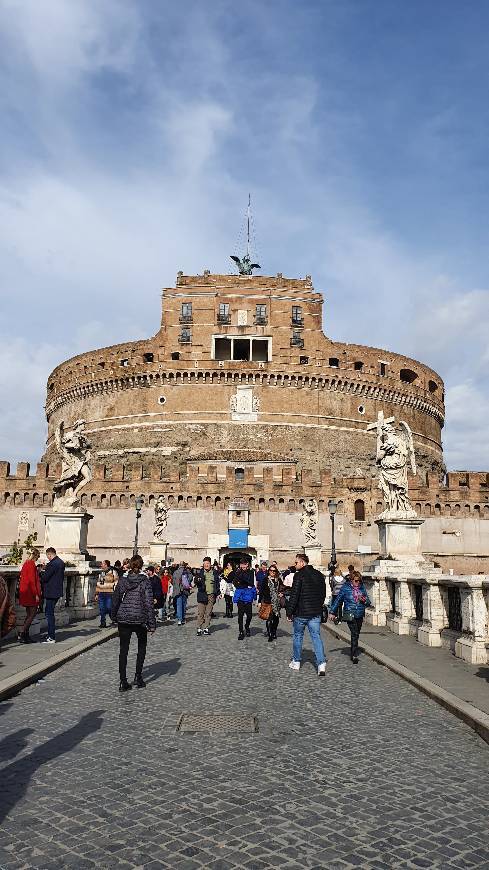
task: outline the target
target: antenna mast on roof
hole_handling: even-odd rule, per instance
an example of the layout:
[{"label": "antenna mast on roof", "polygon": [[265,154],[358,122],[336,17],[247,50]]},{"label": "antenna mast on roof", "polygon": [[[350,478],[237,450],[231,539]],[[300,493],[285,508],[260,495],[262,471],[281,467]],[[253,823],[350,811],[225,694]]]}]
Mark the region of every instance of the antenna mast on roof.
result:
[{"label": "antenna mast on roof", "polygon": [[[259,269],[262,267],[257,263],[251,263],[251,236],[253,224],[251,209],[251,194],[249,194],[246,216],[246,252],[244,256],[231,255],[231,259],[235,262],[240,275],[252,275],[254,269]],[[241,232],[236,246],[236,250],[239,251],[242,243],[241,238],[242,232]]]}]

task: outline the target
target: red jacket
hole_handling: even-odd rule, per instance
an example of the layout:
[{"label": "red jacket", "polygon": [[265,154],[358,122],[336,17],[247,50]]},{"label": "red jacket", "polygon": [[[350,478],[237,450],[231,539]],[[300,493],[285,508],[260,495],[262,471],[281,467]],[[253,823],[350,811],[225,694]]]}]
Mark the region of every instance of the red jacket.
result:
[{"label": "red jacket", "polygon": [[34,606],[39,603],[41,595],[41,588],[39,574],[34,560],[28,559],[23,565],[20,572],[19,595],[19,604],[25,607]]}]

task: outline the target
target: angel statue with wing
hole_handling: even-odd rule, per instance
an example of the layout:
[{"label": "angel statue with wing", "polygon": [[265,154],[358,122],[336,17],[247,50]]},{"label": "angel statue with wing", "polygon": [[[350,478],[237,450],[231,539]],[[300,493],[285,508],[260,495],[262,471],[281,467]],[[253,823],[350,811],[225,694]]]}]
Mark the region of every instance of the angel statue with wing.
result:
[{"label": "angel statue with wing", "polygon": [[395,427],[393,418],[385,419],[380,411],[377,422],[369,425],[367,429],[376,428],[377,432],[376,461],[379,468],[379,487],[383,494],[385,509],[378,519],[410,519],[417,516],[410,503],[408,496],[408,466],[415,475],[416,467],[413,439],[409,425],[404,421],[400,421],[398,432]]},{"label": "angel statue with wing", "polygon": [[229,256],[235,263],[238,269],[240,275],[252,275],[254,269],[259,269],[262,267],[256,263],[252,263],[249,254],[247,253],[241,259],[234,255]]},{"label": "angel statue with wing", "polygon": [[61,476],[53,485],[54,497],[53,510],[58,511],[73,511],[79,507],[78,492],[92,480],[90,444],[84,433],[85,424],[84,420],[77,420],[69,430],[65,430],[63,421],[58,425],[55,431],[55,443],[62,462]]}]

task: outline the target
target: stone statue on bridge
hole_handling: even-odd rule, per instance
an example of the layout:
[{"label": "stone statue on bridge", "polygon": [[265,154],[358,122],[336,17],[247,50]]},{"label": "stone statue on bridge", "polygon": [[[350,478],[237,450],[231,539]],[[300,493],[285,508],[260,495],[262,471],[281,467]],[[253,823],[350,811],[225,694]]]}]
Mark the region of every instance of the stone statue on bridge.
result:
[{"label": "stone statue on bridge", "polygon": [[54,498],[53,510],[61,512],[66,511],[75,511],[79,506],[78,492],[92,480],[90,444],[84,434],[85,420],[77,420],[73,425],[72,429],[66,430],[62,421],[55,430],[55,442],[62,461],[61,477],[53,484]]},{"label": "stone statue on bridge", "polygon": [[305,538],[305,547],[317,546],[319,542],[317,537],[318,531],[318,504],[316,499],[311,498],[306,500],[303,506],[303,511],[300,518],[300,522]]},{"label": "stone statue on bridge", "polygon": [[377,429],[376,461],[379,469],[379,487],[382,492],[385,506],[385,510],[380,514],[379,519],[411,519],[417,516],[409,500],[408,493],[408,468],[416,475],[416,466],[413,439],[409,425],[404,421],[400,421],[398,430],[396,432],[394,416],[385,420],[382,410],[376,422],[367,426],[367,431]]},{"label": "stone statue on bridge", "polygon": [[158,497],[155,503],[154,511],[155,519],[155,525],[154,538],[158,541],[164,541],[167,527],[168,515],[168,509],[165,497],[162,493]]}]

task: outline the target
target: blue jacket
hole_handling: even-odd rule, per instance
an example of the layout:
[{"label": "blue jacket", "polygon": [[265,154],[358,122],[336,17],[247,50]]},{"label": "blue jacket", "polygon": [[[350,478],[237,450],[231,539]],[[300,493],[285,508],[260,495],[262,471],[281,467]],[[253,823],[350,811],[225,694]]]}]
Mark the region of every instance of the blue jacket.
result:
[{"label": "blue jacket", "polygon": [[343,613],[348,612],[357,618],[364,617],[366,606],[372,606],[366,589],[363,580],[359,587],[360,594],[366,597],[366,602],[357,601],[356,603],[353,594],[353,584],[347,579],[341,588],[333,603],[330,607],[330,612],[335,614],[340,603],[343,602]]},{"label": "blue jacket", "polygon": [[257,593],[255,585],[255,579],[253,571],[247,569],[243,571],[239,568],[230,574],[228,579],[235,585],[236,589],[233,598],[234,603],[250,603],[257,599]]},{"label": "blue jacket", "polygon": [[[199,603],[208,604],[208,595],[206,591],[205,584],[204,571],[202,567],[197,574],[195,579],[195,583],[197,587],[197,602]],[[213,573],[214,585],[214,593],[216,600],[220,593],[220,576],[218,571],[211,568]]]},{"label": "blue jacket", "polygon": [[48,599],[60,599],[63,595],[63,590],[65,571],[65,564],[57,555],[49,561],[41,576],[41,580],[44,598]]}]

